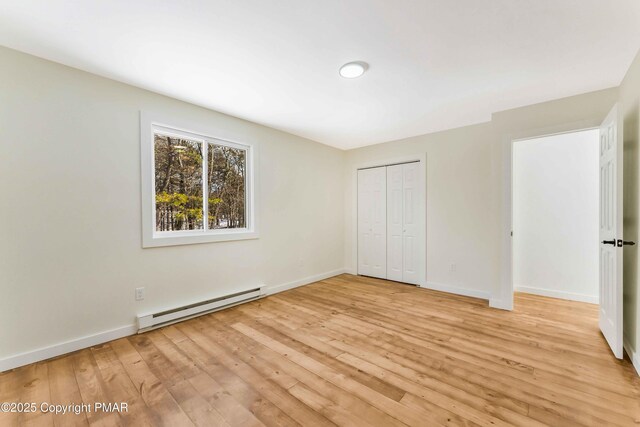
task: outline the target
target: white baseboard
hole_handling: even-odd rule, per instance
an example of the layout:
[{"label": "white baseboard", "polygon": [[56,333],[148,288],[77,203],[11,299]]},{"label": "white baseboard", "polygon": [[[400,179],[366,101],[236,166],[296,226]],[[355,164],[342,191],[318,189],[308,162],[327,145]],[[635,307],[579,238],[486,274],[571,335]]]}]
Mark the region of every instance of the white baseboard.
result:
[{"label": "white baseboard", "polygon": [[635,369],[637,374],[640,376],[640,356],[638,353],[634,352],[630,344],[626,338],[624,340],[624,348],[628,355]]},{"label": "white baseboard", "polygon": [[137,330],[137,326],[133,324],[87,336],[86,336],[50,346],[14,355],[0,360],[0,372],[12,369],[29,364],[48,359],[68,353],[100,344],[127,336],[135,334]]},{"label": "white baseboard", "polygon": [[347,271],[344,269],[340,269],[312,276],[311,276],[284,284],[272,286],[267,286],[267,295],[270,295],[281,292],[298,287],[319,281],[342,274]]},{"label": "white baseboard", "polygon": [[[22,353],[6,357],[0,360],[0,372],[2,372],[22,366],[62,355],[124,337],[137,334],[137,326],[133,324],[118,328],[78,338],[61,343]],[[267,287],[267,295],[270,295],[315,282],[344,273],[345,269],[341,269],[309,277],[280,285],[270,286]]]},{"label": "white baseboard", "polygon": [[462,288],[427,281],[426,283],[420,285],[420,287],[428,289],[450,293],[460,295],[482,299],[486,300],[490,300],[490,293],[485,291]]},{"label": "white baseboard", "polygon": [[590,295],[581,294],[568,292],[553,290],[540,288],[536,288],[524,286],[514,285],[514,289],[516,292],[520,292],[556,298],[575,301],[581,302],[585,302],[595,304],[599,304],[599,297]]}]

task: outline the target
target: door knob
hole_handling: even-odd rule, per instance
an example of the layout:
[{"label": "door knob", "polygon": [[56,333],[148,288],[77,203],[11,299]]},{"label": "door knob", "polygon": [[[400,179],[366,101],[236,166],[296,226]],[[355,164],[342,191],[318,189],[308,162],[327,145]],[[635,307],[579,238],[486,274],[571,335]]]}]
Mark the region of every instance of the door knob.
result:
[{"label": "door knob", "polygon": [[617,241],[617,245],[618,247],[627,246],[627,245],[631,246],[635,245],[635,242],[633,241],[626,241],[619,239]]},{"label": "door knob", "polygon": [[616,246],[616,240],[614,239],[610,240],[603,240],[602,243],[605,244],[609,244],[615,246]]}]

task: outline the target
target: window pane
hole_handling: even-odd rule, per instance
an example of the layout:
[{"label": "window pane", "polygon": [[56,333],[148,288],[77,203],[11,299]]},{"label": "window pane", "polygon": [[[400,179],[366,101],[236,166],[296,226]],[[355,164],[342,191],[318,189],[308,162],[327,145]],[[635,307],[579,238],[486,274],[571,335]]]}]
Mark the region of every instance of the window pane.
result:
[{"label": "window pane", "polygon": [[208,150],[208,225],[209,229],[242,228],[246,227],[245,197],[246,161],[246,150],[210,144]]},{"label": "window pane", "polygon": [[202,148],[202,144],[200,142],[158,134],[154,134],[155,169],[156,231],[203,230]]}]

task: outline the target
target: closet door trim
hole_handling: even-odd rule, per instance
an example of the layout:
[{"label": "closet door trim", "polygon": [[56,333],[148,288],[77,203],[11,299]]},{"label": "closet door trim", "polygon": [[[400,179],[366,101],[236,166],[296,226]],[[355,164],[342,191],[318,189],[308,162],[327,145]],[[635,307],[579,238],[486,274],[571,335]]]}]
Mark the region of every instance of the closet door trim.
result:
[{"label": "closet door trim", "polygon": [[426,190],[427,155],[423,154],[387,158],[381,161],[356,162],[348,167],[351,178],[351,184],[347,199],[351,209],[348,215],[351,227],[349,234],[347,253],[347,265],[346,272],[356,275],[358,274],[358,170],[390,166],[409,163],[419,163],[418,172],[417,194],[418,198],[417,202],[419,207],[418,214],[417,232],[420,237],[418,241],[418,258],[419,262],[417,280],[418,286],[426,286],[426,275],[427,267],[426,256],[427,250],[426,211],[428,200]]}]

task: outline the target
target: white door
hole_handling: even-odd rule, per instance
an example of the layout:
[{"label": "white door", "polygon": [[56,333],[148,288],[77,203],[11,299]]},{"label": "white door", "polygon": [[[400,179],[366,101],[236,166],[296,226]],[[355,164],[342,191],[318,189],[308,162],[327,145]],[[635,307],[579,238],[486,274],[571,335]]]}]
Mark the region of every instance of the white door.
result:
[{"label": "white door", "polygon": [[403,173],[404,165],[396,165],[387,167],[387,279],[402,282],[403,280],[403,179]]},{"label": "white door", "polygon": [[417,187],[418,183],[418,162],[387,167],[387,279],[413,284],[418,284],[419,249],[418,244],[418,221],[419,211]]},{"label": "white door", "polygon": [[358,170],[358,274],[381,278],[386,278],[386,200],[386,167]]},{"label": "white door", "polygon": [[600,127],[600,160],[599,164],[600,174],[600,259],[599,263],[600,273],[600,300],[599,325],[614,354],[618,358],[623,358],[623,338],[622,334],[623,310],[622,268],[623,264],[622,250],[623,178],[623,149],[622,124],[616,104]]},{"label": "white door", "polygon": [[403,231],[403,265],[402,280],[403,282],[417,285],[419,281],[419,225],[418,227],[419,208],[418,181],[419,163],[403,164]]}]

